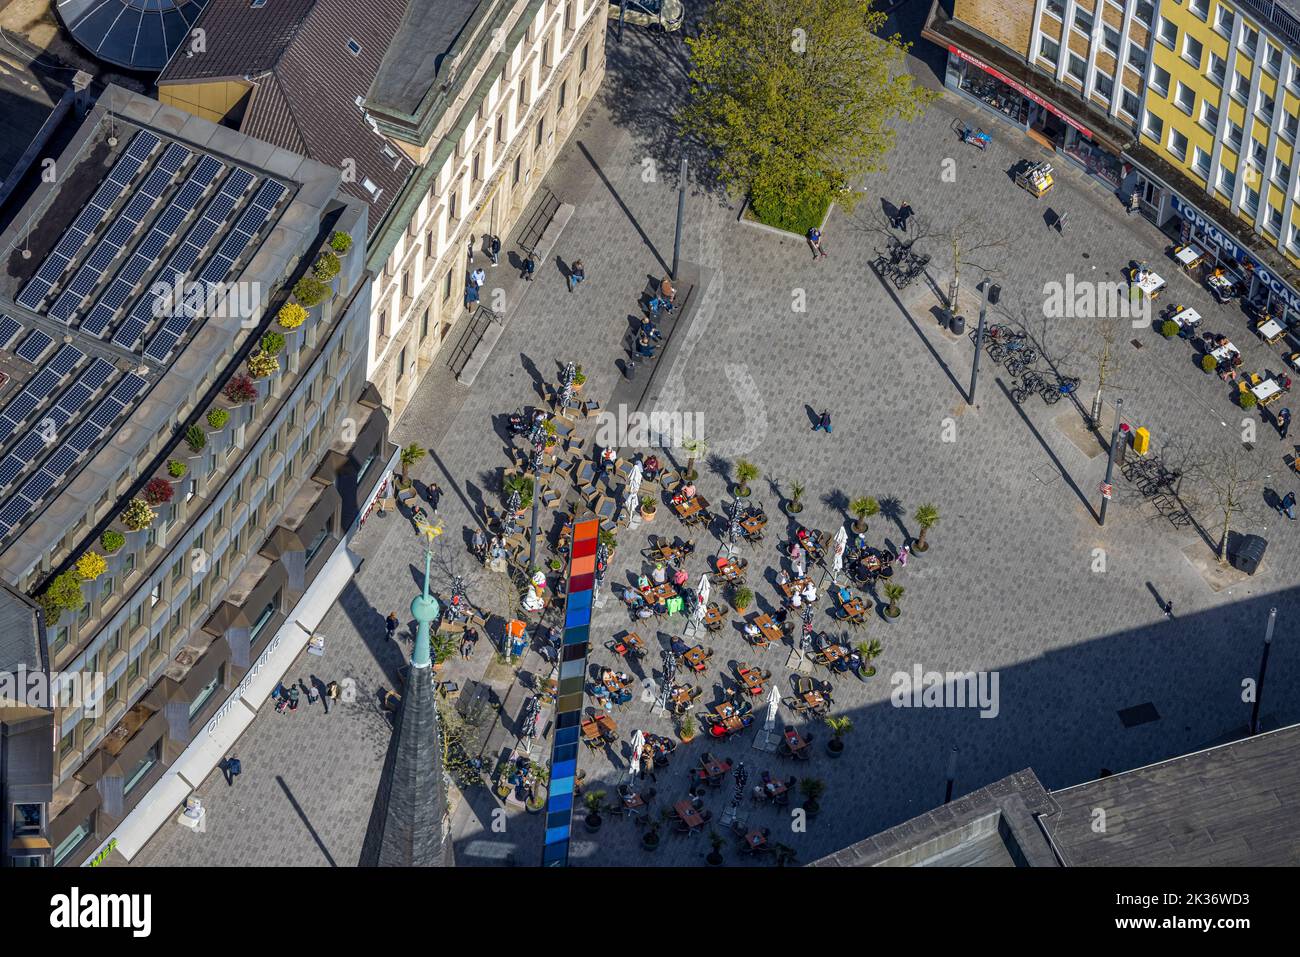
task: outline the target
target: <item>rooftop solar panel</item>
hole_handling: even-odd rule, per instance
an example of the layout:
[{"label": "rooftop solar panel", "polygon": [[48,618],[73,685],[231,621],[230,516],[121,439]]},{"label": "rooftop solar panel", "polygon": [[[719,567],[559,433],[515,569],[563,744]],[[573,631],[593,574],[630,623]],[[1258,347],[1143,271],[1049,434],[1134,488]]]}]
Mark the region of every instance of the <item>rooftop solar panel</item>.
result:
[{"label": "rooftop solar panel", "polygon": [[10,439],[20,423],[5,414],[0,414],[0,442],[4,442]]},{"label": "rooftop solar panel", "polygon": [[111,397],[124,404],[129,404],[142,392],[146,384],[146,380],[136,374],[132,373],[126,375],[123,380],[112,390]]},{"label": "rooftop solar panel", "polygon": [[235,167],[223,183],[221,192],[238,197],[242,195],[255,180],[255,176],[250,172],[240,167]]},{"label": "rooftop solar panel", "polygon": [[29,479],[20,489],[18,494],[24,497],[34,504],[39,502],[53,487],[55,483],[54,478],[43,472],[38,472]]},{"label": "rooftop solar panel", "polygon": [[41,370],[36,376],[31,379],[23,391],[31,395],[39,402],[49,398],[63,377],[52,369],[47,367]]},{"label": "rooftop solar panel", "polygon": [[7,531],[20,523],[30,511],[30,505],[22,498],[15,496],[0,511],[0,523]]},{"label": "rooftop solar panel", "polygon": [[44,413],[40,425],[51,438],[57,437],[58,431],[71,419],[71,413],[65,408],[61,408],[56,404]]},{"label": "rooftop solar panel", "polygon": [[275,180],[267,180],[260,189],[254,202],[255,207],[270,211],[287,192],[287,188]]},{"label": "rooftop solar panel", "polygon": [[98,439],[104,429],[89,422],[85,422],[74,431],[67,442],[67,447],[71,448],[80,453],[85,453]]},{"label": "rooftop solar panel", "polygon": [[44,449],[46,443],[40,431],[34,429],[14,446],[11,452],[24,462],[29,464],[33,462],[37,454]]},{"label": "rooftop solar panel", "polygon": [[142,279],[147,272],[152,262],[152,258],[145,258],[136,254],[128,262],[119,273],[119,278],[132,287]]},{"label": "rooftop solar panel", "polygon": [[65,261],[57,265],[60,270],[66,266],[68,261],[72,259],[89,238],[90,233],[72,227],[63,235],[53,252]]},{"label": "rooftop solar panel", "polygon": [[236,205],[236,200],[231,196],[220,194],[213,199],[204,212],[204,217],[224,222]]},{"label": "rooftop solar panel", "polygon": [[114,369],[112,363],[97,357],[83,373],[77,381],[91,390],[97,390],[109,379]]},{"label": "rooftop solar panel", "polygon": [[82,323],[80,328],[83,333],[97,337],[101,337],[110,324],[115,310],[106,303],[102,302],[92,310],[90,314]]},{"label": "rooftop solar panel", "polygon": [[210,186],[225,166],[213,157],[204,155],[191,175],[190,180],[196,184],[205,187]]},{"label": "rooftop solar panel", "polygon": [[61,276],[69,261],[69,257],[57,252],[44,262],[36,274],[36,278],[51,284]]},{"label": "rooftop solar panel", "polygon": [[39,404],[39,400],[34,394],[24,391],[13,398],[5,408],[5,415],[17,423],[24,421]]},{"label": "rooftop solar panel", "polygon": [[62,378],[71,373],[85,357],[84,353],[71,345],[63,345],[48,365],[48,371],[52,372]]},{"label": "rooftop solar panel", "polygon": [[23,325],[11,317],[7,315],[0,314],[0,348],[7,348],[14,339],[22,331]]},{"label": "rooftop solar panel", "polygon": [[145,351],[146,356],[158,362],[164,362],[179,341],[179,336],[174,332],[164,328],[155,334],[150,341]]},{"label": "rooftop solar panel", "polygon": [[16,299],[18,303],[34,311],[38,308],[40,303],[51,288],[51,284],[47,281],[39,279],[33,279]]},{"label": "rooftop solar panel", "polygon": [[149,323],[138,315],[132,314],[120,325],[112,338],[113,343],[133,351],[137,346],[141,335]]},{"label": "rooftop solar panel", "polygon": [[61,447],[44,463],[42,470],[57,478],[64,477],[76,462],[79,457],[78,452],[66,444]]},{"label": "rooftop solar panel", "polygon": [[52,338],[41,330],[32,330],[16,350],[16,355],[34,364],[53,342]]},{"label": "rooftop solar panel", "polygon": [[125,154],[128,157],[143,161],[161,141],[156,135],[147,130],[140,130],[135,135]]},{"label": "rooftop solar panel", "polygon": [[82,406],[93,394],[93,390],[79,381],[70,386],[60,395],[55,407],[74,412]]},{"label": "rooftop solar panel", "polygon": [[116,399],[110,396],[99,403],[89,417],[89,422],[97,426],[102,430],[107,429],[122,412],[124,405]]},{"label": "rooftop solar panel", "polygon": [[12,454],[5,457],[0,464],[0,488],[8,487],[21,474],[24,469],[24,463]]}]

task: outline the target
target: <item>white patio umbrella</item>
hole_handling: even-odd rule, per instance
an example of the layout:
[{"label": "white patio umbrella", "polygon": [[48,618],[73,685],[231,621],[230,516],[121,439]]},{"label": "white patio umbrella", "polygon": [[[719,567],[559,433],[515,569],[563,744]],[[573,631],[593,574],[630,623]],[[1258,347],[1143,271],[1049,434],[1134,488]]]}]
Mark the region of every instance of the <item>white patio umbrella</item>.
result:
[{"label": "white patio umbrella", "polygon": [[635,493],[630,491],[627,495],[624,500],[623,506],[626,510],[629,523],[632,517],[636,515],[639,508],[639,501],[638,497]]},{"label": "white patio umbrella", "polygon": [[638,729],[633,736],[631,744],[632,750],[631,762],[629,772],[629,776],[635,776],[639,768],[642,750],[645,743],[645,735],[643,731]]},{"label": "white patio umbrella", "polygon": [[774,729],[779,706],[781,699],[780,691],[777,685],[773,684],[769,692],[767,713],[764,726],[765,731],[771,731]]},{"label": "white patio umbrella", "polygon": [[846,529],[842,524],[837,532],[833,541],[833,553],[832,580],[838,584],[838,576],[843,568],[843,560],[848,538]]},{"label": "white patio umbrella", "polygon": [[638,497],[643,478],[643,470],[641,465],[638,461],[633,467],[628,480],[628,490],[630,495]]},{"label": "white patio umbrella", "polygon": [[695,612],[695,616],[697,623],[702,623],[707,611],[707,607],[711,591],[711,586],[706,574],[702,574],[697,590],[698,601]]}]

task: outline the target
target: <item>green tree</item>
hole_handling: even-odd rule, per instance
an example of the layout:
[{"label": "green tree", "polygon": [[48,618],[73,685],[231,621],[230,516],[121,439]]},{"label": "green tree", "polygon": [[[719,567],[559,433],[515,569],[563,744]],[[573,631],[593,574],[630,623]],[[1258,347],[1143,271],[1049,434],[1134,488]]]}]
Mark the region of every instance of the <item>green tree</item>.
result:
[{"label": "green tree", "polygon": [[737,495],[741,497],[748,497],[751,493],[749,483],[756,480],[760,474],[760,469],[753,463],[743,459],[737,462],[735,472],[738,485]]},{"label": "green tree", "polygon": [[420,461],[426,454],[426,450],[417,443],[413,443],[403,448],[400,455],[400,459],[402,467],[402,476],[403,484],[409,485],[409,480],[408,471],[410,466]]},{"label": "green tree", "polygon": [[896,618],[901,613],[897,603],[903,595],[905,590],[903,586],[891,582],[884,585],[883,591],[888,603],[886,610],[886,614],[892,618]]},{"label": "green tree", "polygon": [[759,218],[787,228],[807,228],[833,200],[850,210],[856,198],[850,182],[860,175],[884,169],[883,158],[894,143],[893,121],[915,119],[934,95],[915,85],[903,62],[908,45],[896,34],[885,39],[877,35],[887,18],[862,0],[716,0],[697,37],[685,39],[692,58],[690,101],[679,116],[683,129],[703,140],[713,150],[715,170],[723,184],[746,191]]},{"label": "green tree", "polygon": [[534,482],[531,476],[524,474],[515,474],[506,478],[503,484],[504,496],[508,500],[512,492],[518,492],[520,497],[520,510],[531,507],[534,491]]},{"label": "green tree", "polygon": [[855,531],[862,533],[868,529],[867,519],[879,513],[880,507],[876,499],[868,496],[855,498],[850,504],[849,509],[850,513],[854,515],[856,520],[854,524]]},{"label": "green tree", "polygon": [[920,528],[920,532],[914,546],[915,551],[924,552],[928,547],[926,540],[926,533],[939,521],[939,513],[936,507],[931,504],[920,505],[914,515],[914,520]]}]

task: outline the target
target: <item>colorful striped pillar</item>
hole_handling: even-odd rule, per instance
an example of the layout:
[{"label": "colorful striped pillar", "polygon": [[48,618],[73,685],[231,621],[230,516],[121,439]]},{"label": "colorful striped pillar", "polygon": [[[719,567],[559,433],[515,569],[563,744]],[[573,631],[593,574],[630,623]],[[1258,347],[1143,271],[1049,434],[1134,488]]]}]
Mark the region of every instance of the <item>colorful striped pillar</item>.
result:
[{"label": "colorful striped pillar", "polygon": [[543,866],[563,866],[567,864],[574,808],[574,792],[583,702],[599,529],[599,520],[592,519],[576,523],[573,531],[554,723],[555,730],[548,794]]}]

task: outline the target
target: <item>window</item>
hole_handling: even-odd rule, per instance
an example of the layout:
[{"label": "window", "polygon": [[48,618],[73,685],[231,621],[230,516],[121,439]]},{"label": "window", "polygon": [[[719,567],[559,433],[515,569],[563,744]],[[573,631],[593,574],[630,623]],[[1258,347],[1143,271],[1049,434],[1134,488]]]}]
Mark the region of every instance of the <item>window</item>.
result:
[{"label": "window", "polygon": [[1195,95],[1193,91],[1181,82],[1177,82],[1175,96],[1175,104],[1186,114],[1192,115],[1195,103]]},{"label": "window", "polygon": [[347,42],[347,49],[354,57],[359,56],[362,51],[361,45],[353,39],[349,38]]},{"label": "window", "polygon": [[1201,125],[1211,132],[1216,132],[1219,119],[1219,110],[1207,100],[1202,102],[1201,116],[1200,119]]},{"label": "window", "polygon": [[1120,35],[1118,31],[1108,25],[1103,25],[1103,32],[1102,37],[1104,48],[1113,56],[1118,57],[1120,45]]},{"label": "window", "polygon": [[1186,136],[1176,129],[1171,129],[1169,144],[1169,151],[1180,160],[1185,160],[1188,146],[1188,141]]},{"label": "window", "polygon": [[1237,72],[1234,76],[1234,80],[1232,94],[1235,98],[1243,102],[1249,98],[1250,84],[1249,78],[1244,74]]},{"label": "window", "polygon": [[589,42],[583,45],[580,55],[580,64],[579,73],[584,74],[588,68],[589,54]]},{"label": "window", "polygon": [[183,574],[184,559],[180,558],[174,563],[171,569],[170,580],[174,583],[180,580]]},{"label": "window", "polygon": [[422,342],[426,339],[429,330],[430,312],[429,308],[426,308],[422,314],[420,328],[420,341]]},{"label": "window", "polygon": [[130,631],[134,632],[142,626],[143,618],[143,606],[138,606],[131,612],[129,624]]},{"label": "window", "polygon": [[444,302],[450,297],[452,289],[452,273],[449,271],[444,278],[443,291],[442,297]]},{"label": "window", "polygon": [[567,96],[567,79],[560,84],[557,101],[557,110],[563,110],[566,104]]},{"label": "window", "polygon": [[1095,90],[1109,101],[1112,96],[1114,91],[1114,82],[1112,78],[1098,71],[1094,76]]},{"label": "window", "polygon": [[74,829],[55,847],[53,855],[53,863],[56,867],[64,862],[93,832],[92,822],[93,814]]},{"label": "window", "polygon": [[134,787],[138,784],[159,761],[161,742],[156,742],[137,763],[131,774],[126,777],[124,783],[124,794],[129,794]]},{"label": "window", "polygon": [[115,655],[121,650],[122,640],[122,629],[119,627],[114,630],[106,646],[106,652],[110,660]]},{"label": "window", "polygon": [[405,374],[406,370],[407,347],[404,345],[400,352],[396,372],[396,381],[401,381]]},{"label": "window", "polygon": [[1081,7],[1076,6],[1074,14],[1074,28],[1087,35],[1091,33],[1094,22],[1093,15]]},{"label": "window", "polygon": [[1288,164],[1279,157],[1274,158],[1273,179],[1280,185],[1285,187],[1289,181],[1290,175],[1290,168]]},{"label": "window", "polygon": [[1232,32],[1235,16],[1231,10],[1221,3],[1216,10],[1215,24],[1215,28],[1223,37],[1230,37]]},{"label": "window", "polygon": [[1284,112],[1282,126],[1280,132],[1289,140],[1293,142],[1296,140],[1298,119],[1295,114]]},{"label": "window", "polygon": [[1152,23],[1152,19],[1154,15],[1154,5],[1148,0],[1139,0],[1135,7],[1134,14],[1136,20],[1149,28]]},{"label": "window", "polygon": [[1188,0],[1188,7],[1191,12],[1203,21],[1208,21],[1208,15],[1209,7],[1208,0]]},{"label": "window", "polygon": [[1222,87],[1226,76],[1226,62],[1216,54],[1211,52],[1207,63],[1206,76],[1214,81],[1218,86]]},{"label": "window", "polygon": [[521,155],[517,155],[514,161],[512,172],[512,186],[517,185],[520,179],[521,169]]},{"label": "window", "polygon": [[1069,57],[1067,70],[1070,76],[1077,80],[1082,85],[1086,70],[1086,61],[1072,53]]},{"label": "window", "polygon": [[1242,208],[1252,216],[1257,212],[1259,201],[1259,192],[1248,186],[1244,186],[1242,197]]},{"label": "window", "polygon": [[527,96],[527,75],[520,77],[518,88],[518,102],[521,107],[527,106],[528,101]]},{"label": "window", "polygon": [[200,690],[188,707],[188,719],[192,722],[223,682],[225,666],[219,668],[218,672],[211,681]]},{"label": "window", "polygon": [[1220,191],[1230,196],[1235,186],[1235,172],[1225,166],[1220,165],[1220,170],[1218,187]]},{"label": "window", "polygon": [[387,309],[380,309],[377,326],[379,338],[384,338],[387,334]]},{"label": "window", "polygon": [[42,831],[43,815],[43,806],[38,803],[17,803],[13,805],[12,832],[13,836],[25,836],[38,834]]},{"label": "window", "polygon": [[1177,37],[1177,27],[1170,21],[1167,18],[1161,17],[1157,29],[1157,37],[1162,43],[1171,49],[1175,49]]},{"label": "window", "polygon": [[1132,118],[1136,118],[1140,113],[1140,101],[1136,94],[1124,88],[1121,98],[1121,110]]},{"label": "window", "polygon": [[495,141],[497,145],[503,144],[505,137],[505,119],[504,114],[497,116],[495,127]]},{"label": "window", "polygon": [[1154,140],[1158,142],[1162,141],[1163,135],[1163,122],[1161,118],[1155,114],[1148,111],[1146,119],[1145,131]]},{"label": "window", "polygon": [[1208,177],[1211,159],[1209,154],[1198,147],[1194,149],[1194,155],[1192,167],[1197,173],[1203,177]]},{"label": "window", "polygon": [[482,154],[479,152],[474,155],[472,162],[472,180],[477,183],[482,181]]},{"label": "window", "polygon": [[1300,91],[1300,62],[1293,61],[1291,66],[1290,73],[1288,80],[1288,85],[1294,90]]},{"label": "window", "polygon": [[363,478],[375,460],[377,454],[373,452],[365,460],[357,472],[356,481],[357,486],[360,488]]},{"label": "window", "polygon": [[[412,279],[410,269],[403,270],[401,278],[401,294],[403,298],[410,298],[412,294]],[[477,165],[479,158],[476,156],[475,161],[477,174]]]},{"label": "window", "polygon": [[1199,69],[1203,53],[1203,44],[1190,34],[1185,34],[1184,38],[1182,54],[1183,59]]},{"label": "window", "polygon": [[150,608],[154,608],[160,599],[161,593],[161,583],[154,583],[151,589],[149,598],[150,602]]},{"label": "window", "polygon": [[1266,45],[1266,52],[1264,64],[1265,68],[1276,77],[1280,74],[1282,61],[1282,52],[1280,48],[1270,45]]},{"label": "window", "polygon": [[305,563],[309,564],[332,534],[333,524],[333,517],[331,516],[324,527],[320,530],[310,543],[305,553]]},{"label": "window", "polygon": [[1154,66],[1151,78],[1151,85],[1154,90],[1162,96],[1167,96],[1169,91],[1170,74],[1159,66]]},{"label": "window", "polygon": [[1045,9],[1059,20],[1063,21],[1065,17],[1065,10],[1063,0],[1047,0]]},{"label": "window", "polygon": [[1267,149],[1266,145],[1257,140],[1252,139],[1252,160],[1257,168],[1262,171],[1265,167],[1267,158]]},{"label": "window", "polygon": [[542,146],[544,135],[544,128],[545,120],[543,119],[539,120],[536,126],[535,139],[535,148],[539,148]]},{"label": "window", "polygon": [[1268,206],[1268,218],[1266,224],[1266,228],[1275,235],[1280,233],[1283,223],[1283,218],[1282,211],[1272,206]]},{"label": "window", "polygon": [[250,630],[250,642],[256,642],[260,634],[276,613],[278,603],[281,595],[277,592],[273,599],[265,606],[252,626]]},{"label": "window", "polygon": [[1039,56],[1051,63],[1054,67],[1059,63],[1060,45],[1053,39],[1044,35],[1040,35],[1040,43]]},{"label": "window", "polygon": [[1242,143],[1243,132],[1243,128],[1230,119],[1228,119],[1226,129],[1226,142],[1233,151],[1239,151]]},{"label": "window", "polygon": [[126,673],[128,687],[140,677],[141,667],[139,658],[138,657],[129,661]]},{"label": "window", "polygon": [[1246,53],[1253,56],[1255,52],[1258,40],[1258,31],[1248,25],[1243,25],[1243,29],[1240,37],[1239,48]]},{"label": "window", "polygon": [[1144,49],[1135,43],[1131,43],[1128,50],[1128,65],[1140,73],[1144,73],[1147,65],[1147,57]]},{"label": "window", "polygon": [[1273,112],[1275,105],[1275,101],[1273,97],[1261,90],[1259,101],[1257,105],[1257,112],[1267,121],[1271,121]]}]

